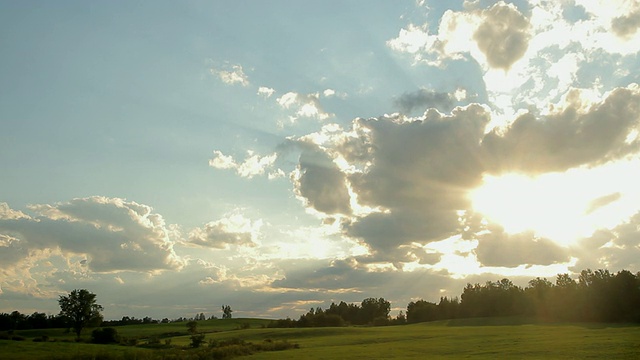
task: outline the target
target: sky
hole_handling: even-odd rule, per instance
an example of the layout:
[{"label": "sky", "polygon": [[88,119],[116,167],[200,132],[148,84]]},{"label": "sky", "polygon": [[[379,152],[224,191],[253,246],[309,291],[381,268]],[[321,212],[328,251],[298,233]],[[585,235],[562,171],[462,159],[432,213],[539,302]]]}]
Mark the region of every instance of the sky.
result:
[{"label": "sky", "polygon": [[522,287],[533,278],[596,269],[640,271],[640,9],[638,0],[398,1],[107,1],[0,1],[0,311],[58,313],[57,297],[80,287],[95,293],[107,320],[126,316],[162,318],[191,317],[198,313],[221,316],[221,305],[230,304],[236,317],[296,318],[311,307],[383,297],[392,303],[392,316],[417,299],[436,301],[442,296],[457,297],[467,283],[494,281],[507,277]]}]

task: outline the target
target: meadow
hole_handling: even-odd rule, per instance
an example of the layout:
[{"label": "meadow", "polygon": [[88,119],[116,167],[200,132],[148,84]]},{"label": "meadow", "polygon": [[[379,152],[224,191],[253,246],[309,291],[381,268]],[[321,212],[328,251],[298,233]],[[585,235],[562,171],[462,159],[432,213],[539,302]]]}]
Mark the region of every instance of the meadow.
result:
[{"label": "meadow", "polygon": [[[267,319],[242,319],[210,320],[198,322],[198,330],[206,333],[203,348],[207,347],[209,343],[221,343],[225,341],[260,343],[273,343],[284,341],[300,346],[282,351],[260,351],[249,355],[246,359],[348,359],[355,358],[378,359],[413,359],[420,358],[441,359],[464,358],[485,359],[506,358],[529,359],[636,359],[640,358],[640,326],[619,324],[557,324],[529,323],[511,318],[484,318],[451,320],[407,325],[374,327],[296,328],[279,329],[266,328]],[[0,340],[0,359],[190,359],[203,358],[203,352],[188,348],[190,342],[185,323],[135,325],[116,327],[121,336],[137,339],[138,345],[144,346],[148,339],[155,339],[160,344],[156,348],[116,345],[101,345],[72,342],[73,336],[57,329],[47,330],[17,331],[16,335],[24,337],[24,341]],[[34,342],[33,337],[49,336],[48,342]],[[89,329],[84,337],[89,338]]]}]

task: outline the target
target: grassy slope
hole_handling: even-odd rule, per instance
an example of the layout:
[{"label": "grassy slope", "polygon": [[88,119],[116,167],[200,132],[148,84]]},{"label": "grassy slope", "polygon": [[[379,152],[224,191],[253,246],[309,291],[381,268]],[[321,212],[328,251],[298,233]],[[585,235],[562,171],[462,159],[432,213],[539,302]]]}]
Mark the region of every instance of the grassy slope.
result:
[{"label": "grassy slope", "polygon": [[[250,340],[257,341],[267,338],[276,339],[286,339],[301,345],[300,349],[276,353],[261,353],[251,356],[251,359],[344,359],[353,357],[372,359],[457,358],[491,359],[502,358],[535,359],[580,359],[591,358],[640,359],[640,326],[589,327],[581,325],[523,325],[451,326],[450,322],[439,322],[403,326],[364,328],[357,327],[325,329],[277,329],[251,330],[234,335]],[[232,334],[220,333],[210,337],[223,338]]]},{"label": "grassy slope", "polygon": [[[512,319],[478,319],[458,320],[400,326],[287,329],[260,329],[268,320],[231,319],[199,322],[199,330],[208,332],[207,339],[228,339],[236,337],[255,342],[260,342],[268,338],[275,340],[286,340],[300,344],[301,348],[279,352],[266,352],[253,355],[246,359],[341,359],[350,358],[387,359],[432,358],[456,358],[493,359],[497,358],[544,359],[626,358],[640,359],[640,326],[565,324],[514,325]],[[49,358],[52,352],[70,354],[79,353],[98,354],[104,351],[155,351],[128,347],[67,343],[35,343],[29,340],[21,342],[0,341],[0,359]],[[142,337],[170,332],[186,332],[185,323],[177,324],[139,325],[118,327],[118,331],[125,336]],[[172,345],[189,345],[189,336],[172,337]],[[243,323],[251,323],[252,329],[235,330]]]}]

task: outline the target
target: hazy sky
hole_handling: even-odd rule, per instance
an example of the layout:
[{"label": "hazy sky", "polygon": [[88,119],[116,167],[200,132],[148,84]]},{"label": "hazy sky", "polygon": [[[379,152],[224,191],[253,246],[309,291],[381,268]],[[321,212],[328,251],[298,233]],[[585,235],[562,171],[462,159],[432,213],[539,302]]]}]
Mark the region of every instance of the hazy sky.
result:
[{"label": "hazy sky", "polygon": [[199,312],[220,315],[220,305],[231,304],[235,316],[296,317],[303,311],[335,301],[382,297],[392,302],[393,314],[413,300],[459,295],[465,284],[508,277],[521,286],[533,277],[600,268],[640,271],[640,15],[638,0],[405,1],[16,1],[0,1],[0,311],[58,313],[57,297],[79,287],[95,292],[107,318],[192,316]]}]

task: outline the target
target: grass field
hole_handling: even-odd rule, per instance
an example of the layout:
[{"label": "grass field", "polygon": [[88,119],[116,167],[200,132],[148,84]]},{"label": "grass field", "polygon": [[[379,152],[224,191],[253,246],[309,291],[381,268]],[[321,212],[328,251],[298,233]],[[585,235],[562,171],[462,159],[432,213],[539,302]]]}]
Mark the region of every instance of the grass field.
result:
[{"label": "grass field", "polygon": [[[274,329],[260,328],[268,321],[257,319],[199,321],[199,330],[207,332],[206,340],[225,340],[236,338],[257,343],[270,339],[274,341],[283,340],[299,344],[301,348],[275,352],[258,352],[246,358],[251,360],[266,359],[346,359],[357,358],[376,359],[455,358],[494,359],[499,358],[534,359],[640,359],[640,326],[633,325],[583,324],[529,324],[515,325],[513,320],[479,319],[456,320],[400,326],[285,329]],[[98,359],[105,353],[114,354],[111,358],[134,359],[153,358],[155,353],[161,359],[163,351],[116,345],[101,345],[67,342],[34,342],[29,339],[23,341],[0,341],[0,359],[43,359],[52,357]],[[121,335],[141,338],[176,332],[185,333],[186,327],[184,323],[176,324],[136,325],[117,328]],[[188,346],[189,336],[173,336],[170,341],[173,347]],[[242,324],[251,324],[249,329],[239,329]],[[26,337],[25,332],[17,333]]]}]

